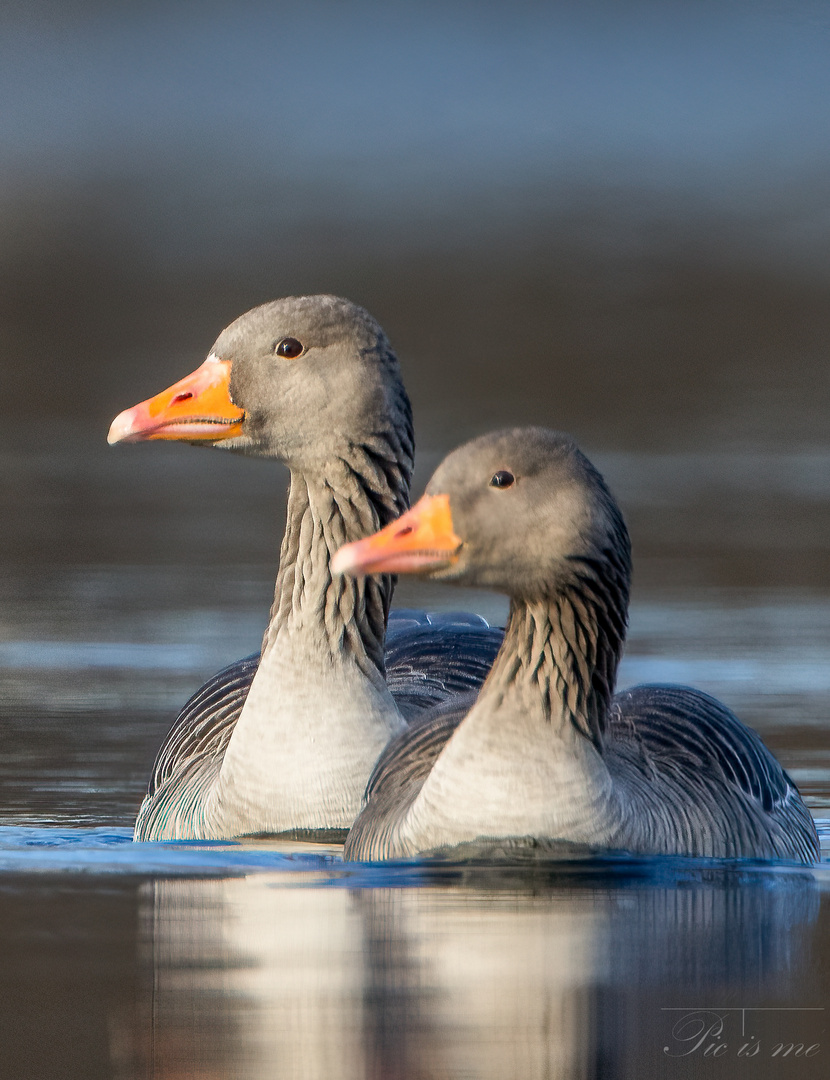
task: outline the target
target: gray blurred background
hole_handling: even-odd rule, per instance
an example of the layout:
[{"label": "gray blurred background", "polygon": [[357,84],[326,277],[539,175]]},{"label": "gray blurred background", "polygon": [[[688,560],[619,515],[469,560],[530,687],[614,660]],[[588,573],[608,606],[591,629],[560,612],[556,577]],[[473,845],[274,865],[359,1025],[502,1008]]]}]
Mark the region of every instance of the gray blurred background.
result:
[{"label": "gray blurred background", "polygon": [[[16,561],[206,559],[260,560],[272,553],[272,528],[251,527],[274,489],[260,463],[224,460],[174,446],[108,450],[103,440],[111,416],[191,370],[229,320],[257,303],[288,293],[332,291],[362,302],[382,321],[402,358],[427,462],[470,433],[509,422],[540,422],[571,430],[590,452],[634,455],[604,463],[633,519],[644,585],[661,572],[651,556],[683,557],[692,530],[706,568],[666,571],[750,583],[827,585],[828,417],[830,413],[830,11],[822,2],[573,2],[276,3],[7,1],[0,11],[0,350],[3,360],[3,557]],[[173,531],[146,524],[163,505]],[[726,542],[746,555],[724,566]],[[681,456],[657,469],[650,460],[657,454]]]},{"label": "gray blurred background", "polygon": [[[763,735],[820,819],[830,817],[830,11],[827,0],[429,0],[411,1],[0,0],[0,1018],[0,1078],[283,1075],[295,1061],[350,1063],[358,1045],[383,1050],[398,1076],[469,1070],[476,1053],[495,1076],[556,1070],[559,1053],[601,1063],[602,1076],[658,1072],[665,1005],[815,1006],[826,999],[830,954],[827,895],[794,875],[673,877],[560,876],[434,880],[432,888],[300,889],[293,873],[219,882],[141,880],[142,854],[126,848],[122,874],[50,875],[57,867],[102,870],[111,826],[131,827],[160,742],[182,703],[214,670],[259,647],[272,596],[287,479],[279,465],[170,443],[108,448],[105,435],[113,416],[193,370],[226,324],[251,306],[288,293],[334,291],[366,305],[385,327],[399,354],[416,411],[419,489],[442,453],[467,436],[507,422],[538,422],[570,430],[607,476],[632,528],[635,568],[631,629],[620,681],[682,681],[717,694]],[[397,603],[475,609],[498,621],[503,600],[402,581]],[[820,1037],[811,1020],[785,1037]],[[771,1074],[758,1058],[746,1067],[756,1079]]]},{"label": "gray blurred background", "polygon": [[[285,474],[275,465],[177,445],[108,448],[104,438],[113,415],[193,370],[225,324],[257,303],[290,293],[333,291],[365,304],[384,325],[400,357],[416,410],[420,486],[442,453],[467,436],[507,422],[539,422],[571,431],[603,469],[629,517],[636,557],[632,648],[686,656],[697,647],[711,661],[751,653],[746,694],[788,647],[778,712],[792,707],[787,688],[815,692],[805,722],[823,721],[830,698],[827,593],[830,583],[830,8],[817,0],[562,2],[209,2],[7,0],[0,9],[0,513],[0,663],[13,746],[52,715],[55,755],[67,737],[66,711],[148,709],[141,746],[106,744],[129,765],[134,803],[169,713],[214,668],[258,647],[276,568]],[[402,601],[491,608],[487,599],[424,593],[408,583]],[[106,738],[128,738],[123,723]]]}]

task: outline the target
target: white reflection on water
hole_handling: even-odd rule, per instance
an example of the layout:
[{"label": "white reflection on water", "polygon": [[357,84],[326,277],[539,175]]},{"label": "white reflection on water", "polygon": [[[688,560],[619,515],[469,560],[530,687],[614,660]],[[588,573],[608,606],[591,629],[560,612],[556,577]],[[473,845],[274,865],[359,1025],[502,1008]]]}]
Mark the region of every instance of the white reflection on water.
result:
[{"label": "white reflection on water", "polygon": [[152,1076],[226,1074],[236,1077],[368,1078],[463,1077],[506,1080],[647,1074],[659,1055],[661,1009],[695,1004],[712,994],[758,1006],[772,994],[776,1003],[811,1006],[818,991],[809,957],[820,896],[809,874],[706,869],[686,872],[659,860],[623,870],[595,862],[530,871],[456,869],[443,880],[423,869],[423,887],[396,887],[394,870],[357,888],[334,887],[311,875],[264,874],[224,881],[161,881],[145,886],[143,917],[145,979],[152,980]]},{"label": "white reflection on water", "polygon": [[161,882],[152,887],[152,908],[147,911],[154,969],[154,1076],[174,1075],[187,1062],[197,1074],[224,1060],[233,1064],[233,1075],[257,1077],[272,1075],[345,1078],[365,1075],[361,1044],[362,1011],[360,949],[360,914],[343,890],[270,889],[271,876],[208,882]]},{"label": "white reflection on water", "polygon": [[[579,1032],[584,1018],[583,992],[595,978],[594,960],[608,926],[606,917],[575,900],[545,906],[479,896],[468,899],[439,889],[390,889],[368,890],[283,888],[277,877],[259,875],[240,880],[160,882],[153,887],[152,942],[155,979],[155,1076],[173,1075],[184,1059],[204,1066],[232,1062],[234,1076],[287,1076],[314,1079],[435,1075],[528,1078],[580,1074],[583,1054]],[[209,1019],[217,1013],[223,1017],[217,1030]]]}]

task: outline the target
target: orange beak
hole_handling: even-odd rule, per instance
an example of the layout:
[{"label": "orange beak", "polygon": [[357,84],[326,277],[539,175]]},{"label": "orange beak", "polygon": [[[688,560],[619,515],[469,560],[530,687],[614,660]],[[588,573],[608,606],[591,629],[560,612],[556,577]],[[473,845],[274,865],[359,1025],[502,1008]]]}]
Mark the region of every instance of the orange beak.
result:
[{"label": "orange beak", "polygon": [[217,442],[241,434],[241,425],[246,413],[231,402],[229,386],[231,363],[211,357],[194,372],[159,394],[119,414],[112,423],[108,436],[108,443],[133,442],[162,439],[169,440]]},{"label": "orange beak", "polygon": [[448,494],[424,495],[414,507],[382,530],[367,538],[346,545],[338,550],[331,561],[332,573],[359,576],[377,573],[417,573],[453,564],[463,541],[454,533]]}]

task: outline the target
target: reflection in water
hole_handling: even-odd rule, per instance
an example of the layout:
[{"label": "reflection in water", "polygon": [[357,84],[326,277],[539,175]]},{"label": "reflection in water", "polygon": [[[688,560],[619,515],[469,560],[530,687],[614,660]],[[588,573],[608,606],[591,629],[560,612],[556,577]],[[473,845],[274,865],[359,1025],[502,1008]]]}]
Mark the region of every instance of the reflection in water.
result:
[{"label": "reflection in water", "polygon": [[303,875],[259,875],[224,881],[162,881],[144,886],[145,977],[152,980],[152,1075],[157,1077],[231,1075],[235,1077],[376,1078],[466,1077],[526,1080],[538,1078],[646,1075],[660,1065],[668,1008],[705,1005],[816,1004],[819,991],[806,972],[820,897],[809,874],[640,868],[640,873],[599,872],[557,869],[522,876],[514,872],[469,873],[415,887],[358,887],[307,888]]},{"label": "reflection in water", "polygon": [[361,1050],[361,1013],[360,914],[349,901],[348,893],[337,890],[270,887],[277,879],[269,874],[247,878],[216,881],[166,881],[147,886],[147,938],[152,951],[154,1076],[209,1075],[223,1067],[234,1077],[294,1076],[311,1078],[365,1076]]}]

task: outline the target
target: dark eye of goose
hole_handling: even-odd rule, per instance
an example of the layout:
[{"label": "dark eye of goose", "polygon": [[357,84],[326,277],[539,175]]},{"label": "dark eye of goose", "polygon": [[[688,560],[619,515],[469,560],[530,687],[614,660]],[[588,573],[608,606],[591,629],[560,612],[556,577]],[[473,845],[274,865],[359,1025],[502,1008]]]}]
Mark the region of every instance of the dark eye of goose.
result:
[{"label": "dark eye of goose", "polygon": [[490,486],[497,488],[508,488],[514,483],[515,479],[514,475],[507,470],[500,470],[491,477]]},{"label": "dark eye of goose", "polygon": [[304,350],[303,344],[293,337],[286,337],[281,340],[275,345],[274,350],[276,355],[292,359],[298,357]]}]

